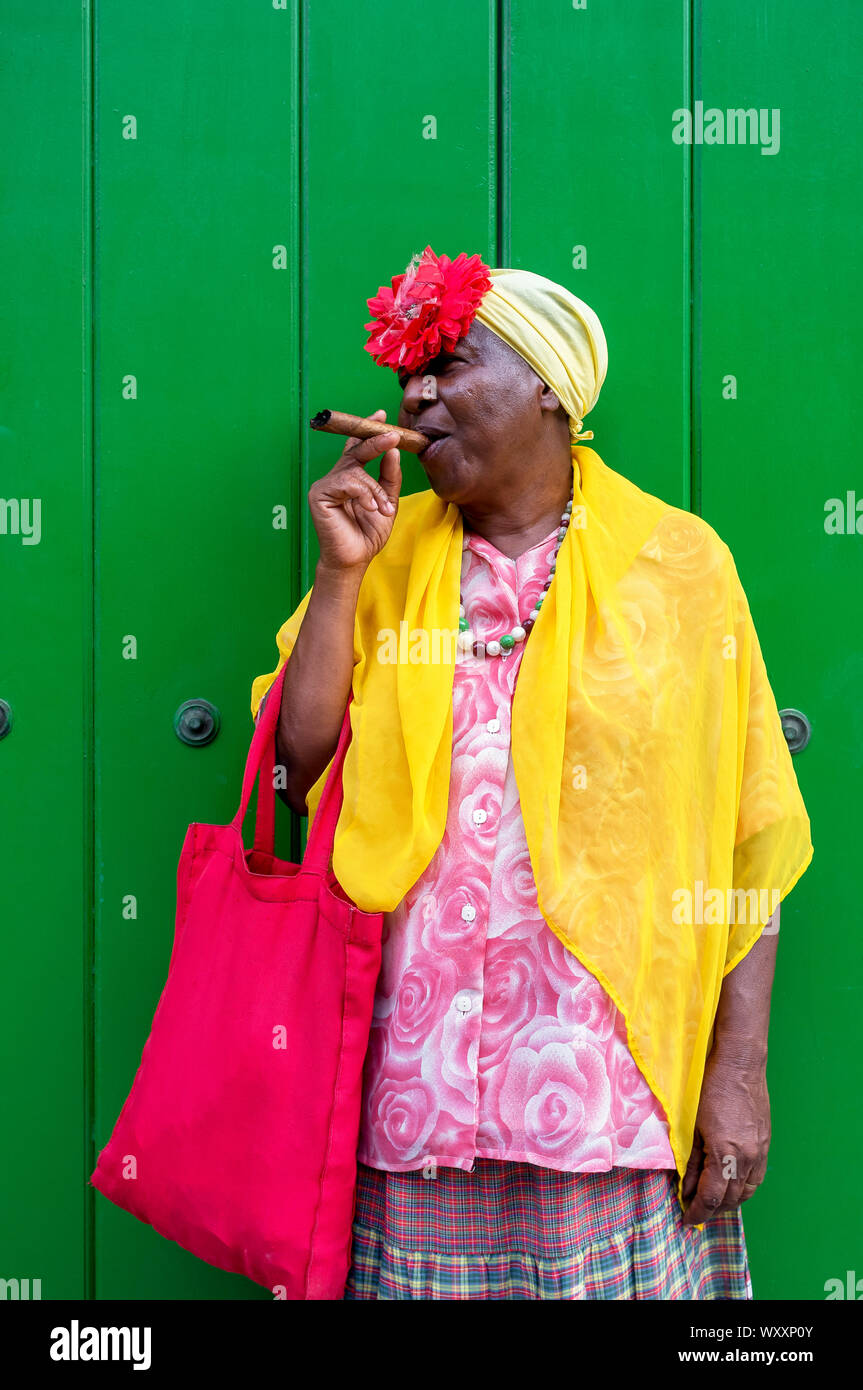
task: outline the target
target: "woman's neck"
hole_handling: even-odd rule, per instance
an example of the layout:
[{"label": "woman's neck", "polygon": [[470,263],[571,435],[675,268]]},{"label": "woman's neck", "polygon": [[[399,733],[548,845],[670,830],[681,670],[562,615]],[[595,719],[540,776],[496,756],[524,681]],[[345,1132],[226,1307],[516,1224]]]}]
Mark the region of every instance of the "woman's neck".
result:
[{"label": "woman's neck", "polygon": [[557,527],[571,494],[572,472],[560,488],[545,487],[540,497],[529,489],[510,505],[478,506],[470,503],[461,507],[464,529],[481,535],[506,556],[515,560],[541,541]]}]

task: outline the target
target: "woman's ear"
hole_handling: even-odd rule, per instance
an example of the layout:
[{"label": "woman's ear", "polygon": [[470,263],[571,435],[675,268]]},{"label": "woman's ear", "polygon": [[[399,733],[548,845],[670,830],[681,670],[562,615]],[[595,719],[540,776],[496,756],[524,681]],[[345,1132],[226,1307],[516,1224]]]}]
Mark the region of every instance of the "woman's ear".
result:
[{"label": "woman's ear", "polygon": [[550,411],[554,413],[561,409],[561,403],[556,393],[546,384],[542,382],[542,389],[540,401],[542,409]]}]

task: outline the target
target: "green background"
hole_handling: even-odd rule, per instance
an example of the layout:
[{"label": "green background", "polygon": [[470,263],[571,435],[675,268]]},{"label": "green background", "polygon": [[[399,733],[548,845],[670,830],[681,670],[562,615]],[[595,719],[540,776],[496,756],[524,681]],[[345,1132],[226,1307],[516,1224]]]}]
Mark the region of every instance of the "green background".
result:
[{"label": "green background", "polygon": [[[41,540],[0,533],[0,696],[13,707],[14,729],[0,744],[5,1124],[0,1277],[42,1279],[42,1298],[268,1298],[266,1291],[203,1265],[97,1195],[85,1184],[132,1081],[171,954],[177,857],[188,822],[231,819],[251,730],[250,681],[276,665],[275,633],[310,583],[315,551],[305,492],[339,455],[338,443],[306,427],[317,409],[397,410],[396,378],[364,353],[366,300],[425,246],[540,272],[566,284],[598,310],[611,348],[608,380],[589,423],[604,462],[671,503],[701,511],[730,545],[751,604],[778,705],[805,711],[814,735],[794,764],[813,825],[814,863],[783,906],[768,1069],[775,1127],[766,1184],[744,1211],[756,1298],[823,1299],[825,1281],[861,1267],[858,887],[859,779],[863,750],[860,535],[827,535],[824,503],[863,485],[858,450],[861,299],[859,78],[863,16],[858,0],[666,0],[587,0],[436,0],[435,5],[328,3],[41,3],[7,0],[1,27],[6,67],[0,87],[6,323],[0,344],[2,498],[41,498]],[[694,105],[781,110],[781,147],[674,144],[672,112]],[[175,709],[197,695],[219,707],[223,730],[209,747],[189,749],[172,732]],[[298,853],[301,827],[279,803],[280,852]],[[406,492],[426,485],[417,461],[406,459]]]}]

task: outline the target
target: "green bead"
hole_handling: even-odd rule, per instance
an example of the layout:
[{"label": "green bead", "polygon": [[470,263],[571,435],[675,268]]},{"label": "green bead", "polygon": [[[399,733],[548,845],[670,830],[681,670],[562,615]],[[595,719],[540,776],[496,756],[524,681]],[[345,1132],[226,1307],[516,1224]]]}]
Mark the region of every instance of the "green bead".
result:
[{"label": "green bead", "polygon": [[542,596],[535,601],[534,607],[539,610],[542,606],[543,600]]},{"label": "green bead", "polygon": [[514,647],[515,643],[514,637],[508,634],[500,637],[500,645],[503,650],[509,650]]},{"label": "green bead", "polygon": [[468,620],[464,617],[459,617],[459,628],[462,632],[468,630],[469,625]]}]

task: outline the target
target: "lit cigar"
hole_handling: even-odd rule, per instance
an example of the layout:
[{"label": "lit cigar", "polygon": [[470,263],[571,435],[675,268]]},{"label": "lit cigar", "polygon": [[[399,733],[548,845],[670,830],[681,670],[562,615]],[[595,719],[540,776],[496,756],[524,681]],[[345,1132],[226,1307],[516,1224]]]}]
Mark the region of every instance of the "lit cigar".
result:
[{"label": "lit cigar", "polygon": [[429,438],[418,431],[402,428],[384,421],[376,420],[336,411],[322,410],[310,420],[311,428],[322,431],[344,436],[352,436],[365,439],[395,431],[400,436],[397,447],[413,454],[417,454],[429,444]]}]

